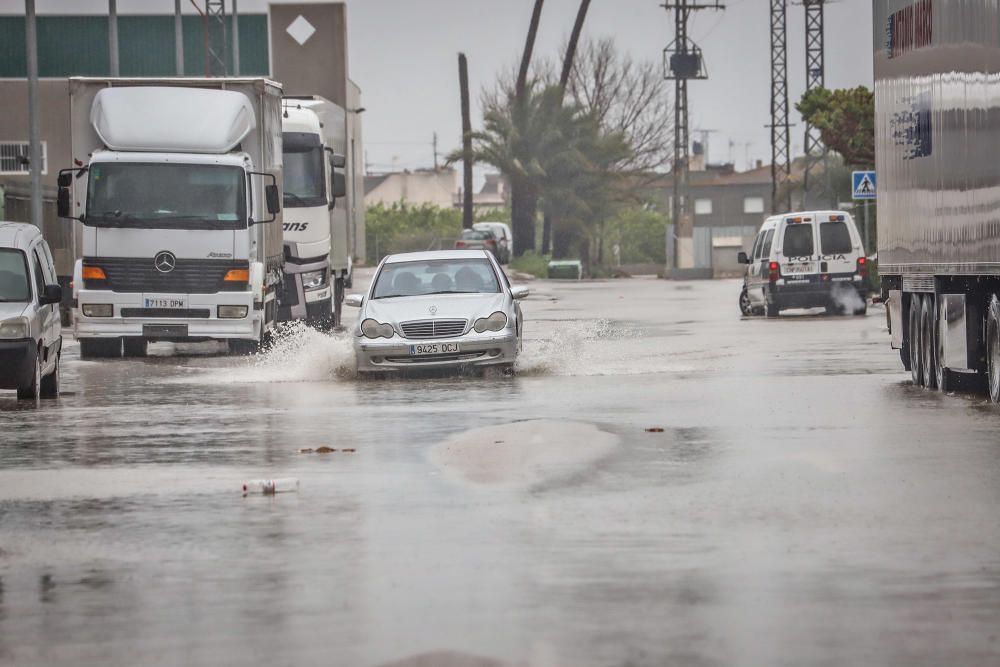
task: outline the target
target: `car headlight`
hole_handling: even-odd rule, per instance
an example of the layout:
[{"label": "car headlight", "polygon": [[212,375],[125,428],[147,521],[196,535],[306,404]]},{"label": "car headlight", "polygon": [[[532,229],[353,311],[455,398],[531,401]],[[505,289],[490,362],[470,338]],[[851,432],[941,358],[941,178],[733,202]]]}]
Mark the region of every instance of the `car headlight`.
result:
[{"label": "car headlight", "polygon": [[394,330],[391,324],[381,323],[373,319],[369,318],[362,321],[361,330],[366,337],[374,339],[382,337],[387,338],[392,338],[394,334]]},{"label": "car headlight", "polygon": [[302,282],[305,290],[314,290],[323,287],[326,283],[326,269],[322,270],[305,272],[302,274]]},{"label": "car headlight", "polygon": [[507,317],[505,313],[498,311],[493,313],[488,317],[478,319],[474,325],[475,332],[482,333],[489,331],[498,332],[505,328],[507,321]]},{"label": "car headlight", "polygon": [[29,320],[25,317],[18,317],[0,321],[0,339],[21,339],[29,337],[30,327]]}]

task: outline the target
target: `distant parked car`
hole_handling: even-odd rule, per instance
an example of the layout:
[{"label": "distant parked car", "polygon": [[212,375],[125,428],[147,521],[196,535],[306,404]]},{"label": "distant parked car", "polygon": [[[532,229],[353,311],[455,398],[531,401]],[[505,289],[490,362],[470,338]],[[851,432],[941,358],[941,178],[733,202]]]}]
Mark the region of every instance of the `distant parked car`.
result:
[{"label": "distant parked car", "polygon": [[16,389],[18,398],[27,399],[56,397],[59,390],[59,367],[62,339],[59,307],[61,296],[51,253],[38,228],[30,224],[0,222],[0,389]]},{"label": "distant parked car", "polygon": [[455,249],[464,250],[476,250],[480,249],[489,251],[499,262],[499,244],[497,239],[491,230],[477,229],[467,229],[462,232],[461,237],[455,242]]},{"label": "distant parked car", "polygon": [[506,223],[498,222],[481,222],[473,224],[473,229],[478,230],[488,230],[492,232],[498,243],[498,251],[497,255],[498,261],[502,264],[507,264],[511,261],[512,245],[512,234],[510,228]]},{"label": "distant parked car", "polygon": [[512,287],[493,256],[485,251],[448,250],[390,255],[381,261],[367,294],[348,295],[344,304],[362,309],[354,339],[358,371],[362,373],[430,369],[495,368],[512,370],[521,346],[523,323],[519,300],[529,295],[526,287]]}]

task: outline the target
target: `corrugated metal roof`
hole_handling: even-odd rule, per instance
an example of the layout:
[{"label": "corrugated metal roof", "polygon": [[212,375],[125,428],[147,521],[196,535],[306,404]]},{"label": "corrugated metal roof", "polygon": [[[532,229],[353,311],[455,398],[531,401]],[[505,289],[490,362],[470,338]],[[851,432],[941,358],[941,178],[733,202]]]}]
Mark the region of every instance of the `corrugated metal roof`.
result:
[{"label": "corrugated metal roof", "polygon": [[[39,16],[37,20],[38,38],[39,73],[41,77],[110,76],[107,16],[86,16]],[[133,16],[121,15],[119,19],[119,51],[121,76],[176,76],[174,52],[174,17],[170,15],[153,15]],[[270,75],[267,16],[263,14],[241,14],[239,18],[241,75],[265,76]],[[25,20],[23,16],[0,16],[0,78],[22,78],[26,76]],[[185,74],[197,76],[205,74],[205,48],[203,19],[198,16],[183,16]],[[230,52],[226,61],[231,70],[232,65]]]}]

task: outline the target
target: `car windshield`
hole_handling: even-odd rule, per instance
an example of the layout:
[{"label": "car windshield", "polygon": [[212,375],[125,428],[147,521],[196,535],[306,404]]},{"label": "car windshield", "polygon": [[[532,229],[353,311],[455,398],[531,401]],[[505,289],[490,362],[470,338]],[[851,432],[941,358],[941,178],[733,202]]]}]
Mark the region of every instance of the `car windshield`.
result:
[{"label": "car windshield", "polygon": [[492,233],[488,231],[484,230],[467,229],[462,232],[462,238],[466,240],[487,240],[492,238]]},{"label": "car windshield", "polygon": [[485,259],[465,259],[431,260],[386,264],[382,269],[376,281],[373,293],[374,299],[404,296],[414,296],[434,294],[483,293],[500,293],[500,287],[497,277],[490,262]]},{"label": "car windshield", "polygon": [[247,223],[244,171],[238,167],[208,164],[148,163],[97,163],[89,169],[89,189],[86,224],[96,226],[152,228],[231,229],[245,228]]},{"label": "car windshield", "polygon": [[0,302],[26,302],[30,300],[30,292],[27,265],[24,253],[18,250],[10,249],[0,249]]},{"label": "car windshield", "polygon": [[291,208],[321,206],[326,204],[324,162],[324,153],[318,135],[305,133],[283,133],[283,171],[284,205]]}]

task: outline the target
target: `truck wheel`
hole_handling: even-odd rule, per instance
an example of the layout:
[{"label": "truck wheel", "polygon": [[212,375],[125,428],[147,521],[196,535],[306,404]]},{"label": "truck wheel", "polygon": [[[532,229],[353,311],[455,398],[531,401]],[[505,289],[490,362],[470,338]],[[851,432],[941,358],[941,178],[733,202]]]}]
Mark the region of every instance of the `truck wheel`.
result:
[{"label": "truck wheel", "polygon": [[123,340],[124,357],[146,357],[148,352],[148,342],[146,339],[139,337],[125,337]]},{"label": "truck wheel", "polygon": [[51,373],[40,380],[40,396],[43,398],[57,398],[59,394],[60,376],[60,365],[61,355],[57,355],[54,368]]},{"label": "truck wheel", "polygon": [[935,300],[933,295],[926,295],[922,300],[920,317],[921,327],[921,348],[924,385],[930,389],[937,389],[938,366],[937,351],[937,340],[935,322],[934,304]]},{"label": "truck wheel", "polygon": [[908,345],[910,360],[910,366],[912,382],[915,386],[923,386],[923,373],[921,357],[920,313],[922,300],[919,295],[913,294],[910,299],[909,314],[908,320],[909,326],[908,332],[909,334]]},{"label": "truck wheel", "polygon": [[739,298],[739,305],[742,316],[752,316],[752,306],[750,302],[747,289],[744,287],[741,292]]},{"label": "truck wheel", "polygon": [[992,295],[988,306],[986,343],[987,347],[987,375],[990,400],[995,404],[1000,402],[1000,301],[996,295]]},{"label": "truck wheel", "polygon": [[17,388],[17,398],[24,400],[32,400],[38,398],[41,393],[41,368],[40,364],[41,354],[40,349],[34,363],[32,376],[28,380],[26,384]]},{"label": "truck wheel", "polygon": [[333,325],[334,329],[340,329],[342,322],[342,313],[345,290],[345,279],[342,277],[337,277],[334,282],[333,309]]},{"label": "truck wheel", "polygon": [[121,354],[122,338],[113,338],[105,339],[102,338],[98,339],[80,339],[80,355],[82,359],[95,358],[118,358]]},{"label": "truck wheel", "polygon": [[247,356],[259,353],[261,349],[261,343],[253,339],[228,339],[228,349],[231,354],[238,356]]}]

